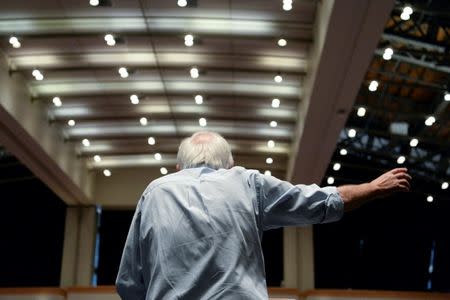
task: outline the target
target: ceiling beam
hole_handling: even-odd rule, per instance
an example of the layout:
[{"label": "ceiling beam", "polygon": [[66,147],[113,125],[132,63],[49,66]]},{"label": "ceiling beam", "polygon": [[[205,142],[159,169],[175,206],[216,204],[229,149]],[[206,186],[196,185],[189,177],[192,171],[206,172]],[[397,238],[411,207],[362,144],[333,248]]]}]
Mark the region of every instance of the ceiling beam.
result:
[{"label": "ceiling beam", "polygon": [[325,173],[336,144],[341,128],[343,128],[348,115],[351,111],[365,73],[372,57],[385,23],[393,6],[394,2],[390,0],[377,1],[373,0],[353,0],[345,3],[337,1],[327,11],[325,3],[319,4],[319,13],[316,19],[317,24],[316,41],[311,50],[310,65],[304,87],[304,98],[299,107],[299,115],[291,161],[288,167],[288,178],[295,183],[303,183],[320,182]]}]

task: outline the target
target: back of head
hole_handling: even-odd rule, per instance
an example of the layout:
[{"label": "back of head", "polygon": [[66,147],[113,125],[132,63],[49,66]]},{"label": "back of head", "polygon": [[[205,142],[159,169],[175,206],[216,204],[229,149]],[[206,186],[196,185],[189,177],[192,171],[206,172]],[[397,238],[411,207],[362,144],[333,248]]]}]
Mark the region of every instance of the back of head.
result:
[{"label": "back of head", "polygon": [[204,131],[194,133],[191,137],[186,138],[182,141],[179,147],[177,158],[178,165],[180,169],[196,167],[204,165],[214,169],[218,169],[223,168],[227,169],[232,167],[234,163],[230,147],[226,140],[220,135],[214,132]]}]

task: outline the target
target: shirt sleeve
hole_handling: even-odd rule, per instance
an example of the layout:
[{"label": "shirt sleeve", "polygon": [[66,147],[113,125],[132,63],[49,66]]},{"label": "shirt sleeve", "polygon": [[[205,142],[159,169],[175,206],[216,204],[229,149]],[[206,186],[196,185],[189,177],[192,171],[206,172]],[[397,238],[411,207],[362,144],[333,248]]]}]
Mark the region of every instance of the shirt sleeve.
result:
[{"label": "shirt sleeve", "polygon": [[261,207],[262,215],[262,224],[263,230],[289,226],[297,226],[337,221],[342,217],[344,210],[344,204],[340,196],[336,187],[332,186],[321,188],[315,184],[309,185],[293,185],[289,182],[280,180],[272,176],[258,174],[257,178],[259,189],[258,196]]},{"label": "shirt sleeve", "polygon": [[141,207],[142,200],[139,202],[134,215],[132,221],[126,241],[121,260],[116,282],[117,291],[122,300],[138,300],[145,299],[146,291],[144,284],[142,272],[142,265],[139,240],[140,240]]}]

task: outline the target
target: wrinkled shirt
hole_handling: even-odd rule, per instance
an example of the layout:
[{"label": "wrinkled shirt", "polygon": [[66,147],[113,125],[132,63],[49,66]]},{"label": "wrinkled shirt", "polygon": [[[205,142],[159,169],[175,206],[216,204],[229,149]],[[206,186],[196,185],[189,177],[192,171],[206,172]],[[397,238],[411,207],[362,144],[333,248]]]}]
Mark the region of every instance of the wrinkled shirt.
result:
[{"label": "wrinkled shirt", "polygon": [[128,235],[124,249],[116,283],[118,293],[124,300],[207,299],[235,300],[244,299],[268,299],[261,242],[263,230],[287,226],[296,226],[337,221],[343,214],[343,202],[338,193],[336,187],[327,187],[321,188],[316,185],[294,185],[271,176],[263,175],[255,170],[248,170],[241,167],[215,170],[207,167],[198,167],[184,170],[162,177],[150,183],[144,192],[137,206]]}]

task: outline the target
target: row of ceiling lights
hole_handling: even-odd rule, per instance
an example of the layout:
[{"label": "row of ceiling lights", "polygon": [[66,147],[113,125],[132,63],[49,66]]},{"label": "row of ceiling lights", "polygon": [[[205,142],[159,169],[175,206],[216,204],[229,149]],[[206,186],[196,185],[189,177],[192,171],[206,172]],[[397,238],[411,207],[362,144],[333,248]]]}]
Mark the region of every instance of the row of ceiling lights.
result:
[{"label": "row of ceiling lights", "polygon": [[[293,0],[283,0],[283,4],[282,6],[283,10],[288,11],[292,10],[292,4]],[[188,0],[177,0],[177,5],[180,7],[186,7],[188,4]],[[98,6],[99,4],[99,0],[90,0],[90,3],[93,3],[97,4],[92,6]]]}]

